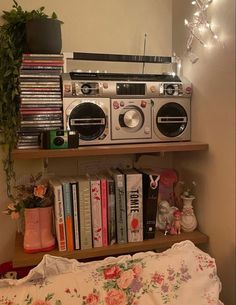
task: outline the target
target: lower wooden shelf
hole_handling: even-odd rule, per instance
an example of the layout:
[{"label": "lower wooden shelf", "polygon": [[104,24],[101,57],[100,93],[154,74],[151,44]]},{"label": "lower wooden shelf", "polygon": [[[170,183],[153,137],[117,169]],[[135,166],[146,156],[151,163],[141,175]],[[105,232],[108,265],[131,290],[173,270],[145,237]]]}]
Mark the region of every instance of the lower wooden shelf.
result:
[{"label": "lower wooden shelf", "polygon": [[[78,259],[79,260],[89,260],[109,256],[113,256],[118,255],[138,252],[142,251],[157,250],[163,250],[171,247],[174,243],[186,240],[191,240],[195,245],[204,244],[208,242],[208,236],[204,234],[197,230],[187,233],[182,233],[179,235],[170,235],[166,236],[161,232],[157,232],[154,239],[147,240],[140,242],[131,243],[123,244],[115,244],[110,246],[97,248],[88,249],[84,250],[68,251],[61,252],[57,250],[50,251],[48,254],[62,257]],[[14,255],[13,260],[13,267],[25,267],[34,266],[38,264],[46,253],[42,252],[33,254],[28,254],[24,253],[23,248],[23,237],[21,234],[17,234],[16,238],[16,242]]]}]

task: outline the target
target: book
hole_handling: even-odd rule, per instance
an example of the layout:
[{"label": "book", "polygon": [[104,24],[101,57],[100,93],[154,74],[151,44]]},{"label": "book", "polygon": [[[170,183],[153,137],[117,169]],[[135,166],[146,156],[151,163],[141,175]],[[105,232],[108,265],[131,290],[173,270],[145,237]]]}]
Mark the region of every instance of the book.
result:
[{"label": "book", "polygon": [[126,169],[121,171],[125,174],[126,186],[126,191],[127,213],[127,224],[128,238],[128,242],[137,242],[143,240],[143,204],[142,181],[142,174],[134,169]]},{"label": "book", "polygon": [[106,176],[102,175],[104,174],[99,174],[100,181],[101,185],[101,196],[102,214],[102,242],[103,246],[107,246],[108,244],[108,200],[107,193],[108,195],[107,188],[107,181]]},{"label": "book", "polygon": [[143,225],[144,239],[151,239],[155,237],[156,223],[157,212],[158,200],[159,182],[160,178],[160,174],[152,170],[142,170],[143,180]]},{"label": "book", "polygon": [[126,199],[125,178],[124,174],[117,169],[110,169],[109,172],[112,176],[114,180],[115,186],[115,195],[116,215],[116,224],[117,238],[117,242],[118,244],[127,243],[127,218]]},{"label": "book", "polygon": [[116,217],[115,198],[115,185],[114,180],[110,177],[112,176],[107,175],[107,218],[108,230],[107,228],[108,234],[108,244],[111,245],[116,243]]},{"label": "book", "polygon": [[77,182],[73,179],[71,179],[70,186],[71,190],[72,202],[72,209],[73,221],[74,239],[74,249],[76,250],[80,249],[80,241],[79,222],[79,200],[78,195],[79,191],[78,186],[78,182]]},{"label": "book", "polygon": [[74,234],[73,225],[72,202],[72,198],[69,180],[66,178],[61,178],[60,180],[62,185],[63,193],[64,210],[66,229],[66,235],[67,247],[67,251],[73,251],[74,249]]},{"label": "book", "polygon": [[63,196],[63,192],[61,183],[58,180],[54,179],[50,179],[50,183],[53,189],[54,197],[54,214],[56,234],[58,246],[59,251],[66,251],[67,248],[66,243],[66,239],[65,222],[64,213]]},{"label": "book", "polygon": [[92,222],[93,243],[93,247],[100,247],[103,245],[102,240],[102,216],[101,195],[101,185],[100,181],[96,175],[91,175],[90,178],[90,190],[91,202]]},{"label": "book", "polygon": [[80,214],[79,212],[80,230],[80,238],[81,250],[85,249],[89,249],[92,248],[92,232],[91,211],[90,190],[90,183],[88,177],[84,176],[80,176],[77,180],[78,182],[79,190],[78,195],[79,193],[79,208]]}]

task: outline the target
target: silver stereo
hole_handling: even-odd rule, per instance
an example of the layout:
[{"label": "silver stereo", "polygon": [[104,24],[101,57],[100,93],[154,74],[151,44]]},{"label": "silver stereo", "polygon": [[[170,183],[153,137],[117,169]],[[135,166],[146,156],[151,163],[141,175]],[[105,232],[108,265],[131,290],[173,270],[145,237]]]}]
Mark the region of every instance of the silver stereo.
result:
[{"label": "silver stereo", "polygon": [[[108,75],[95,75],[91,74],[91,80],[88,76],[83,80],[84,74],[79,76],[78,79],[71,79],[67,74],[63,76],[63,96],[64,129],[78,131],[80,135],[80,145],[120,144],[125,143],[171,142],[176,141],[189,141],[191,138],[191,104],[190,100],[192,92],[192,85],[188,82],[183,82],[179,79],[163,76],[130,75],[112,74],[112,80],[108,79]],[[114,80],[115,76],[119,79]],[[155,76],[158,80],[154,81]]]}]

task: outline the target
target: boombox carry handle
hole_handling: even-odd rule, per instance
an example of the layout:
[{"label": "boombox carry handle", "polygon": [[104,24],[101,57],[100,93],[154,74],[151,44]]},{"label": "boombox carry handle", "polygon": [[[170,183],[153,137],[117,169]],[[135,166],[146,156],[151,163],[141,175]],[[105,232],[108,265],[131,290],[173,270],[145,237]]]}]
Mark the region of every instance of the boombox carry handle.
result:
[{"label": "boombox carry handle", "polygon": [[[63,53],[64,57],[64,71],[66,74],[67,70],[67,60],[79,60],[100,61],[125,62],[147,63],[164,64],[168,64],[173,63],[177,64],[177,71],[180,66],[180,60],[178,57],[174,56],[173,57],[167,56],[151,56],[133,55],[111,54],[95,53],[73,52],[65,53],[67,52]],[[178,71],[177,73],[179,76]]]}]

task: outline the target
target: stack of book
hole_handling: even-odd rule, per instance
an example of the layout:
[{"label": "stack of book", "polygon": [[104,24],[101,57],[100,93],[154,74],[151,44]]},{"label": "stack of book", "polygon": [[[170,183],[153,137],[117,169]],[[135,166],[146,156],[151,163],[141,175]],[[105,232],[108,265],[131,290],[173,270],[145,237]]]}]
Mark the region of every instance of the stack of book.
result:
[{"label": "stack of book", "polygon": [[[54,204],[56,232],[59,251],[69,251],[107,246],[116,243],[120,244],[130,242],[136,242],[155,237],[155,231],[158,193],[158,182],[155,188],[150,188],[150,174],[142,173],[134,169],[124,170],[112,169],[104,173],[93,175],[87,175],[70,178],[54,178],[50,180],[54,193]],[[155,179],[159,175],[151,175]]]},{"label": "stack of book", "polygon": [[21,103],[20,107],[21,121],[17,146],[18,149],[36,148],[40,148],[40,135],[45,130],[63,129],[62,97],[60,77],[63,67],[63,54],[23,54],[20,76],[20,95]]}]

